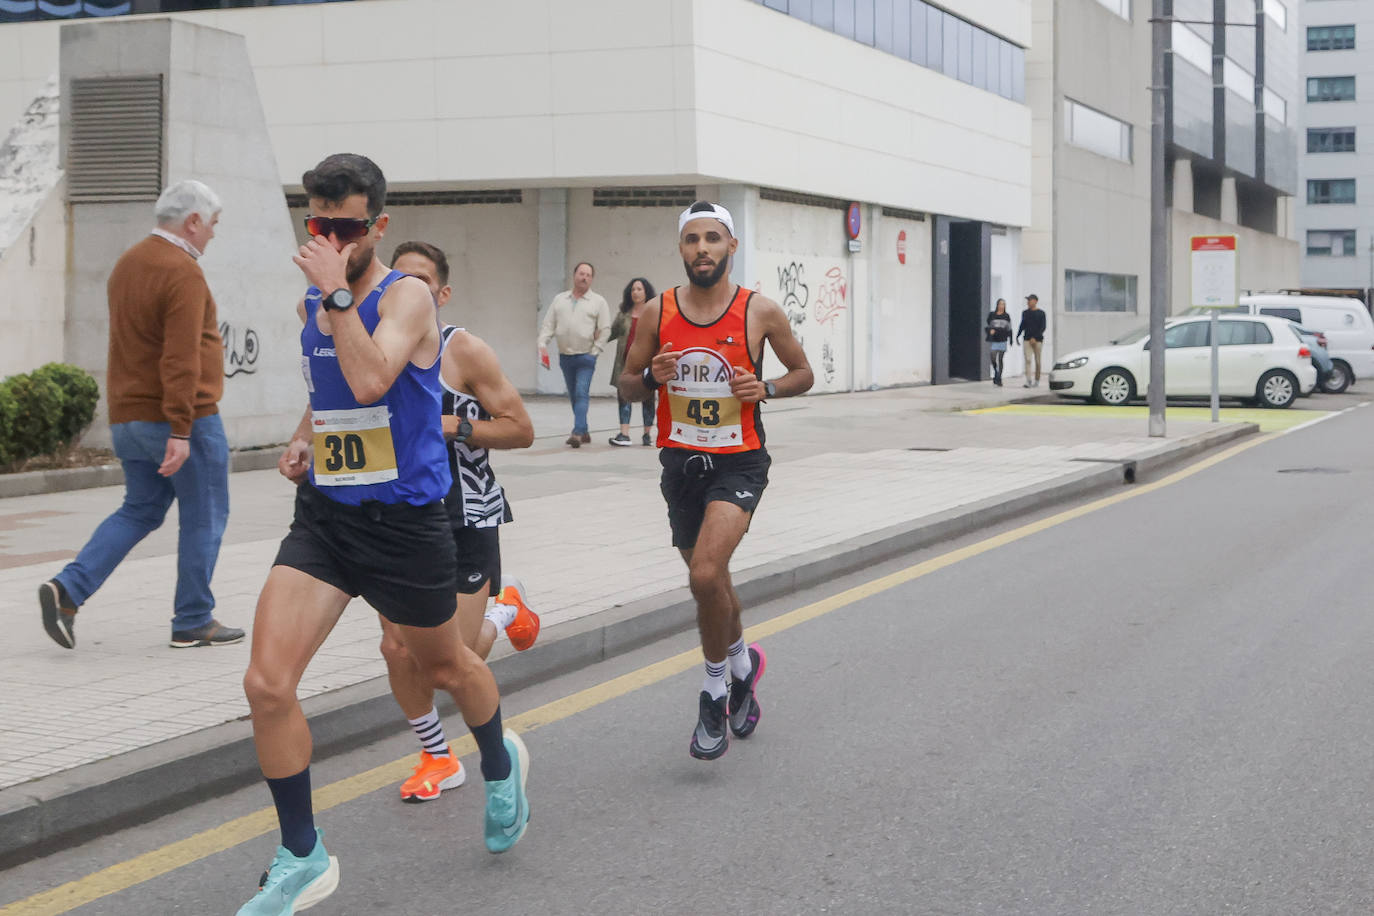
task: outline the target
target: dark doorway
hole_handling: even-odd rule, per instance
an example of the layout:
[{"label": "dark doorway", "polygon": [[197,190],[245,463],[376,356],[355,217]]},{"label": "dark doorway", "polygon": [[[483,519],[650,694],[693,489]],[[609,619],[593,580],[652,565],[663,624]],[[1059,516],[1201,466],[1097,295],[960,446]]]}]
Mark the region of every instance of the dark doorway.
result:
[{"label": "dark doorway", "polygon": [[933,309],[933,382],[941,383],[956,379],[977,380],[988,378],[990,373],[983,331],[985,313],[990,307],[988,299],[991,282],[991,227],[984,223],[937,218],[934,242],[935,282]]}]

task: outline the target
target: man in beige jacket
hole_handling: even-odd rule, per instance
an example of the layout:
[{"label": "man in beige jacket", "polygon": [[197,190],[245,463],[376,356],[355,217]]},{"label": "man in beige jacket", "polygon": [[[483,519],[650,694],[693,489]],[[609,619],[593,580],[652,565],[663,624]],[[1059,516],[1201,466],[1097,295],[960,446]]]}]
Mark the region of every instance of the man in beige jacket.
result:
[{"label": "man in beige jacket", "polygon": [[595,272],[593,265],[584,261],[577,264],[574,271],[572,288],[555,296],[545,314],[538,340],[540,359],[545,368],[551,367],[547,345],[550,340],[556,340],[561,368],[574,414],[574,427],[565,444],[574,448],[590,441],[587,419],[590,386],[598,357],[609,341],[611,322],[609,306],[604,298],[590,289]]}]

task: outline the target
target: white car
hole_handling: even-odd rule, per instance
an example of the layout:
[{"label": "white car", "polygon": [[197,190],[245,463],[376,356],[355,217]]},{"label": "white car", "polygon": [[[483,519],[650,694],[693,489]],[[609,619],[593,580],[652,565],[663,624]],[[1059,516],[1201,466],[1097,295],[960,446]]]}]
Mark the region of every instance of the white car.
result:
[{"label": "white car", "polygon": [[[1252,399],[1264,407],[1287,408],[1299,396],[1315,388],[1317,377],[1310,351],[1287,318],[1252,315],[1219,315],[1219,392],[1222,397]],[[1063,396],[1088,398],[1105,405],[1122,405],[1147,392],[1149,378],[1150,344],[1148,326],[1107,346],[1077,351],[1059,358],[1049,376],[1049,388]],[[1170,397],[1208,397],[1211,390],[1210,316],[1187,316],[1168,319],[1165,334],[1166,394]]]}]

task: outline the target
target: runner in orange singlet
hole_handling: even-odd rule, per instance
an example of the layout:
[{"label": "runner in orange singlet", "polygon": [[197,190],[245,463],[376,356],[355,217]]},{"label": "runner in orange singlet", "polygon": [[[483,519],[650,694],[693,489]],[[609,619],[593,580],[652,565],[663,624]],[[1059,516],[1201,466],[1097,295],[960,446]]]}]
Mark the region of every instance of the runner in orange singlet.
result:
[{"label": "runner in orange singlet", "polygon": [[[800,395],[812,387],[814,373],[779,304],[727,281],[731,258],[738,245],[730,212],[717,204],[696,202],[679,216],[679,248],[690,285],[669,290],[645,306],[618,385],[625,400],[642,400],[647,392],[663,388],[658,417],[662,493],[668,506],[673,545],[679,549],[689,569],[689,582],[696,604],[706,675],[699,698],[699,718],[688,750],[694,758],[712,760],[726,753],[730,732],[742,739],[753,733],[761,713],[754,691],[767,666],[761,646],[744,644],[739,602],[727,565],[748,527],[768,480],[769,465],[759,405],[764,399]],[[770,382],[762,379],[763,342],[767,341],[788,372]]]}]

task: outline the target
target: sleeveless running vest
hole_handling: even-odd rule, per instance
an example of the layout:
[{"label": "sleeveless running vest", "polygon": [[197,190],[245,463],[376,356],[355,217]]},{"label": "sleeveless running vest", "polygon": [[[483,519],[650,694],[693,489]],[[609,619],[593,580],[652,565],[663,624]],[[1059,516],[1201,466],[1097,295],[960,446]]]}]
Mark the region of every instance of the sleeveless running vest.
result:
[{"label": "sleeveless running vest", "polygon": [[[303,372],[311,403],[314,458],[310,473],[311,482],[329,499],[354,506],[366,501],[422,505],[442,501],[451,483],[439,415],[440,407],[439,358],[426,370],[408,362],[382,399],[366,407],[356,401],[337,361],[333,338],[320,332],[316,319],[323,298],[320,290],[312,286],[305,295],[306,322],[301,334]],[[379,320],[379,301],[391,284],[405,274],[393,270],[355,307],[368,333],[374,332]]]},{"label": "sleeveless running vest", "polygon": [[738,287],[728,309],[710,325],[694,324],[679,311],[675,288],[662,293],[658,333],[659,344],[671,342],[674,350],[684,352],[677,365],[677,375],[663,386],[657,414],[658,446],[714,453],[732,453],[762,449],[765,440],[758,404],[742,402],[733,396],[728,383],[736,370],[760,374],[762,358],[757,364],[749,350],[747,331],[748,305],[754,293]]},{"label": "sleeveless running vest", "polygon": [[[490,464],[488,449],[447,439],[448,462],[453,484],[447,499],[450,511],[460,507],[465,527],[492,527],[513,519],[508,502]],[[440,374],[440,382],[443,388],[442,413],[473,421],[491,419],[491,415],[477,399],[450,387]],[[444,349],[448,346],[454,333],[462,328],[448,325],[442,331]],[[462,503],[459,507],[454,506],[455,499]]]}]

